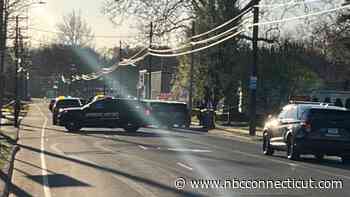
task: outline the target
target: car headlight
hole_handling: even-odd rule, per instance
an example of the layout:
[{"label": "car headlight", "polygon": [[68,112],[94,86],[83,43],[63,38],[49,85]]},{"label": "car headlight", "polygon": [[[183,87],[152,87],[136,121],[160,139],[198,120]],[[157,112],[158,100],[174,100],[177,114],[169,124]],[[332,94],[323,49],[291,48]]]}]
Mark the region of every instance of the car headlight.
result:
[{"label": "car headlight", "polygon": [[59,109],[59,113],[62,113],[67,111],[64,109]]}]

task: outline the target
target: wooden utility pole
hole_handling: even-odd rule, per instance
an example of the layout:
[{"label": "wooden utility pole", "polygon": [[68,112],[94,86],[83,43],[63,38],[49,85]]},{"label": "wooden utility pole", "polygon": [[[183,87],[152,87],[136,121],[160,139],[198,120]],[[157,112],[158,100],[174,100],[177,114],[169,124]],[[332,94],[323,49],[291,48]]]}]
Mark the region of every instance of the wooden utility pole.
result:
[{"label": "wooden utility pole", "polygon": [[[249,83],[250,93],[250,101],[249,106],[250,104],[249,111],[250,117],[249,130],[249,134],[253,136],[256,134],[256,106],[257,104],[256,99],[257,79],[257,73],[258,53],[258,41],[259,29],[258,25],[254,25],[253,27],[253,62],[251,68],[251,74]],[[259,10],[258,3],[259,5],[260,0],[255,0],[253,11],[254,12],[253,21],[254,24],[258,24],[259,22]]]},{"label": "wooden utility pole", "polygon": [[17,127],[18,127],[18,121],[20,108],[19,97],[18,93],[19,93],[18,89],[19,84],[18,83],[18,75],[19,65],[21,60],[19,54],[19,39],[20,35],[19,20],[18,16],[16,16],[16,27],[15,32],[16,30],[15,41],[15,55],[16,59],[15,70],[15,77],[14,75],[15,85],[14,92],[15,96],[14,115],[14,126]]},{"label": "wooden utility pole", "polygon": [[5,4],[5,0],[0,0],[0,48],[1,52],[0,69],[0,127],[1,125],[2,113],[3,101],[5,88],[4,69],[4,59],[5,55],[6,43],[5,45],[6,37],[4,36],[5,28],[5,24],[4,26],[6,19],[4,22]]},{"label": "wooden utility pole", "polygon": [[[118,82],[119,88],[118,86],[119,92],[120,97],[122,97],[122,73],[121,74],[122,70],[120,66],[119,68],[118,75],[118,80],[119,84]],[[119,62],[123,61],[122,60],[122,42],[120,39],[119,44]]]},{"label": "wooden utility pole", "polygon": [[[193,101],[193,79],[194,81],[193,77],[194,73],[193,74],[194,66],[194,53],[191,53],[191,58],[190,75],[190,80],[189,97],[188,105],[189,111],[189,121],[187,126],[189,127],[191,124],[192,115]],[[192,36],[196,35],[195,34],[195,23],[193,20],[192,25]],[[194,50],[194,46],[192,44],[192,50]]]},{"label": "wooden utility pole", "polygon": [[[152,98],[152,82],[151,84],[152,80],[152,57],[150,54],[149,58],[148,75],[148,94],[147,98],[150,99]],[[153,24],[151,21],[150,25],[150,29],[149,42],[149,48],[152,48],[153,31]]]}]

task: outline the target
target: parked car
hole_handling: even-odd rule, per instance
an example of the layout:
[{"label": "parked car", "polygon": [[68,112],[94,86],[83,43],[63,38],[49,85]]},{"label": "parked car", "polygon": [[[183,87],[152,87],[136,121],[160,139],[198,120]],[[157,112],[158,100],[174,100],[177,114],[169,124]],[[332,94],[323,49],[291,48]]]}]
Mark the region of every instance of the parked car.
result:
[{"label": "parked car", "polygon": [[146,118],[149,125],[161,126],[172,127],[185,127],[188,123],[189,113],[187,108],[187,104],[183,102],[172,101],[150,100],[143,100],[144,106],[146,106],[147,111],[148,115]]},{"label": "parked car", "polygon": [[122,128],[130,132],[135,132],[141,127],[146,126],[144,119],[145,109],[139,101],[130,99],[123,99],[105,98],[96,100],[82,107],[68,108],[62,110],[58,115],[58,125],[63,126],[69,131],[79,131],[82,127],[93,128]]},{"label": "parked car", "polygon": [[297,160],[301,154],[314,154],[318,159],[322,159],[325,155],[340,156],[344,162],[350,162],[350,112],[345,108],[328,105],[330,104],[307,102],[292,102],[284,107],[277,116],[278,117],[271,118],[266,122],[263,134],[263,153],[266,155],[272,155],[275,150],[282,151],[286,151],[287,157],[292,160]]},{"label": "parked car", "polygon": [[79,98],[66,97],[64,98],[58,98],[55,103],[52,109],[53,115],[53,125],[56,125],[57,123],[57,116],[59,112],[65,108],[77,107],[81,107],[82,105],[82,104]]}]

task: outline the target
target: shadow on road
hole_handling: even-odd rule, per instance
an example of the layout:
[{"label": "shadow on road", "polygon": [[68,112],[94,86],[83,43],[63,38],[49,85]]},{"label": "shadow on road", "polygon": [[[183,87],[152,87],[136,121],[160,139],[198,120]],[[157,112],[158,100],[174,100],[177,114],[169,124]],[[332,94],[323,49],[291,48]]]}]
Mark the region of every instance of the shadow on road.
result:
[{"label": "shadow on road", "polygon": [[[342,163],[341,160],[336,160],[325,158],[321,160],[318,159],[313,157],[309,157],[301,156],[301,158],[296,162],[299,162],[307,164],[313,164],[328,167],[340,169],[346,170],[350,170],[350,165]],[[286,156],[278,155],[273,156],[276,157],[284,159],[287,159]]]},{"label": "shadow on road", "polygon": [[[65,187],[90,187],[92,186],[84,182],[78,180],[72,177],[62,174],[48,174],[50,175],[46,175],[46,176],[49,181],[48,180],[48,185],[50,188]],[[36,175],[34,176],[26,176],[30,179],[42,185],[43,175]]]},{"label": "shadow on road", "polygon": [[74,132],[83,135],[89,135],[96,134],[107,135],[122,136],[139,137],[162,137],[163,135],[155,133],[143,132],[144,131],[130,132],[122,131],[118,130],[114,131],[106,131],[88,130],[83,130],[79,132]]},{"label": "shadow on road", "polygon": [[[29,197],[33,196],[31,195],[27,192],[14,184],[11,184],[9,189],[9,193],[10,192],[16,195],[17,196]],[[9,177],[4,172],[0,170],[0,178],[6,183],[8,181]]]},{"label": "shadow on road", "polygon": [[[150,186],[156,187],[163,190],[176,194],[180,194],[184,196],[205,196],[200,194],[188,191],[178,190],[173,187],[164,184],[150,179],[141,177],[124,172],[104,166],[100,166],[89,162],[76,159],[46,151],[44,151],[44,154],[49,156],[58,158],[73,162],[96,169],[111,173],[120,176],[130,179],[137,182],[143,183]],[[24,145],[19,145],[21,148],[29,150],[35,152],[40,153],[43,152],[39,149],[32,147]]]}]

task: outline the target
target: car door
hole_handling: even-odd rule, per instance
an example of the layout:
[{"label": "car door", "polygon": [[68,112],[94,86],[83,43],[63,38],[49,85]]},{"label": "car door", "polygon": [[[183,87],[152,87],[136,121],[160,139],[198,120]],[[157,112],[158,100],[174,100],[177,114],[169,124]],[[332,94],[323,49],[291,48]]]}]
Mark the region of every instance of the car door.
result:
[{"label": "car door", "polygon": [[279,141],[283,144],[284,142],[286,146],[286,141],[288,133],[292,131],[294,129],[295,123],[296,125],[299,121],[298,120],[298,109],[297,105],[290,105],[288,108],[285,118],[282,121],[282,126],[280,127],[279,134],[281,137],[281,141]]},{"label": "car door", "polygon": [[103,125],[104,118],[103,120],[103,118],[106,106],[105,107],[105,102],[104,100],[100,100],[92,103],[85,109],[84,108],[85,112],[84,125],[89,126],[95,127]]},{"label": "car door", "polygon": [[271,144],[275,146],[277,146],[279,145],[278,142],[281,141],[280,129],[283,125],[282,124],[284,120],[286,117],[288,110],[285,106],[278,115],[277,118],[273,120],[273,125],[272,123],[270,127],[271,135]]},{"label": "car door", "polygon": [[285,145],[284,138],[285,135],[288,131],[291,126],[295,120],[297,116],[297,106],[295,105],[288,105],[286,106],[285,106],[279,115],[276,122],[276,126],[274,128],[272,132],[272,137],[271,142],[275,145],[279,146],[283,146]]}]

